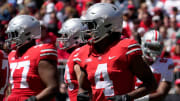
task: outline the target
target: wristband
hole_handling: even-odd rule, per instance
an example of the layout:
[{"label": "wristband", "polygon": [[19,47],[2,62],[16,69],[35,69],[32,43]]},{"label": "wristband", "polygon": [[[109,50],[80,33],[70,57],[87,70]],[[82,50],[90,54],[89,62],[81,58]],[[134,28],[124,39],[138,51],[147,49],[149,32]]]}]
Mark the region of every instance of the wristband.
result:
[{"label": "wristband", "polygon": [[141,97],[134,100],[135,101],[149,101],[149,95],[148,95]]},{"label": "wristband", "polygon": [[131,96],[130,96],[126,94],[122,95],[117,95],[110,97],[107,98],[107,100],[116,101],[132,101],[132,100]]},{"label": "wristband", "polygon": [[36,97],[34,96],[32,96],[27,99],[24,101],[37,101]]}]

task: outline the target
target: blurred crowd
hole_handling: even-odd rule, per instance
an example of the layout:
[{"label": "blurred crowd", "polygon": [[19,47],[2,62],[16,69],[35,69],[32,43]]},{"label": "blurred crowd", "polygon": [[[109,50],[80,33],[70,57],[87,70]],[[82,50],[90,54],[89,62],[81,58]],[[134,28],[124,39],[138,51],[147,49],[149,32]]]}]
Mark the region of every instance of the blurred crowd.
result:
[{"label": "blurred crowd", "polygon": [[[77,18],[83,16],[86,12],[87,8],[93,4],[99,2],[105,2],[112,3],[119,7],[123,13],[123,37],[135,39],[140,43],[141,38],[144,34],[146,32],[151,29],[155,29],[159,31],[162,35],[164,40],[164,48],[162,56],[169,57],[173,59],[175,64],[174,75],[174,79],[175,85],[180,85],[180,70],[180,5],[180,0],[0,0],[0,48],[3,49],[4,42],[7,38],[5,31],[10,20],[12,18],[17,15],[22,14],[26,14],[35,16],[40,22],[42,27],[42,35],[41,39],[37,40],[37,43],[55,43],[59,48],[61,44],[55,40],[58,36],[58,32],[61,28],[62,24],[69,18]],[[61,69],[64,65],[69,55],[68,53],[62,50],[58,50],[58,58],[59,63],[58,64]],[[60,91],[65,92],[65,90],[61,90],[66,88],[63,82],[60,87]],[[67,95],[62,95],[66,98]]]}]

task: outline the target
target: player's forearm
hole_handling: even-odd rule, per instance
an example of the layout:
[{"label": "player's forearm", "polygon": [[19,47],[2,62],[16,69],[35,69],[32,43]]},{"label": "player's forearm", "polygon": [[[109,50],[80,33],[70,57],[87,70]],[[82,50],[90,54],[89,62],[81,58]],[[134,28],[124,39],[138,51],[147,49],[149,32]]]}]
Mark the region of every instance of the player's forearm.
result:
[{"label": "player's forearm", "polygon": [[87,75],[85,71],[81,69],[80,73],[79,71],[79,76],[77,76],[78,83],[79,87],[79,89],[88,90],[86,88],[85,81],[87,81]]},{"label": "player's forearm", "polygon": [[83,72],[82,70],[81,72],[81,67],[77,64],[75,64],[74,67],[74,71],[76,74],[77,81],[79,82],[80,80],[81,75],[84,75],[82,74]]},{"label": "player's forearm", "polygon": [[150,91],[149,89],[145,87],[140,87],[142,88],[139,88],[133,91],[128,93],[129,97],[130,95],[132,99],[134,99],[147,95],[149,92],[150,94],[151,89]]},{"label": "player's forearm", "polygon": [[165,98],[169,91],[171,87],[170,81],[169,83],[167,82],[161,82],[159,85],[157,90],[155,91],[157,92],[154,92],[145,96],[139,98],[134,101],[161,101]]},{"label": "player's forearm", "polygon": [[171,88],[171,82],[165,81],[164,81],[160,82],[160,83],[156,91],[156,92],[151,93],[149,97],[149,101],[160,101],[164,99],[168,93]]},{"label": "player's forearm", "polygon": [[165,97],[167,95],[162,92],[154,92],[156,93],[152,93],[147,95],[134,100],[135,101],[163,101],[163,100]]},{"label": "player's forearm", "polygon": [[53,97],[54,97],[57,92],[58,92],[59,84],[58,74],[57,69],[55,65],[56,62],[48,60],[41,60],[38,67],[38,72],[41,79],[46,86],[46,88],[41,91],[36,97],[37,100],[40,101],[48,101]]},{"label": "player's forearm", "polygon": [[168,95],[162,92],[155,92],[157,93],[153,93],[149,95],[149,101],[161,101],[166,97],[164,96]]},{"label": "player's forearm", "polygon": [[132,97],[134,99],[144,96],[156,90],[157,86],[157,85],[156,81],[151,79],[152,80],[148,80],[146,83],[145,82],[143,86],[135,90],[133,90],[133,91],[128,93],[128,95]]},{"label": "player's forearm", "polygon": [[55,96],[58,91],[58,85],[53,85],[55,86],[48,87],[46,88],[42,91],[36,96],[37,101],[50,101],[50,98],[51,100],[54,96],[55,98]]}]

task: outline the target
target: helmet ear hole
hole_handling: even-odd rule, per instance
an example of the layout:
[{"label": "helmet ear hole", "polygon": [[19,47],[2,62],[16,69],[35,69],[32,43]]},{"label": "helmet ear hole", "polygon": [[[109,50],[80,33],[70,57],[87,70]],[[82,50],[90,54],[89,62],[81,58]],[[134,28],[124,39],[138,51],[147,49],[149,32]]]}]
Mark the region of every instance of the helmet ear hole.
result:
[{"label": "helmet ear hole", "polygon": [[76,36],[72,39],[76,40],[80,37]]},{"label": "helmet ear hole", "polygon": [[115,10],[117,10],[117,8],[113,6],[111,7]]},{"label": "helmet ear hole", "polygon": [[31,40],[29,37],[27,40]]},{"label": "helmet ear hole", "polygon": [[35,21],[35,19],[33,18],[30,19],[33,21]]},{"label": "helmet ear hole", "polygon": [[31,39],[32,38],[27,36],[31,35],[31,32],[26,33],[24,34],[27,38],[28,41],[31,40]]},{"label": "helmet ear hole", "polygon": [[107,28],[111,26],[112,26],[112,24],[108,24],[103,27]]},{"label": "helmet ear hole", "polygon": [[29,32],[24,35],[27,36],[28,36],[32,33]]}]

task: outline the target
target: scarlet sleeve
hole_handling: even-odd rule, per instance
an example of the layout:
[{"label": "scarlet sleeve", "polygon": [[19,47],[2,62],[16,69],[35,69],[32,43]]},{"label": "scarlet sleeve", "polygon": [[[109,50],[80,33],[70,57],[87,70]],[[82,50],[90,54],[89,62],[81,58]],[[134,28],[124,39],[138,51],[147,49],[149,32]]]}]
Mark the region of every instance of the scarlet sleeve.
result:
[{"label": "scarlet sleeve", "polygon": [[40,60],[44,59],[57,61],[57,51],[53,44],[46,44],[41,48],[40,53]]},{"label": "scarlet sleeve", "polygon": [[80,51],[81,51],[82,48],[78,48],[76,49],[72,52],[68,58],[67,64],[68,63],[74,64],[72,65],[79,64],[81,67],[82,62],[82,58],[81,60],[82,56],[80,55],[82,55]]},{"label": "scarlet sleeve", "polygon": [[138,55],[142,55],[142,51],[140,45],[141,44],[139,44],[134,40],[130,40],[130,42],[128,43],[130,43],[127,48],[128,48],[126,54],[128,57],[132,57]]},{"label": "scarlet sleeve", "polygon": [[140,44],[139,44],[134,40],[129,40],[129,45],[128,43],[126,55],[128,60],[128,63],[130,63],[134,56],[135,57],[138,55],[142,55],[143,54],[141,49]]}]

